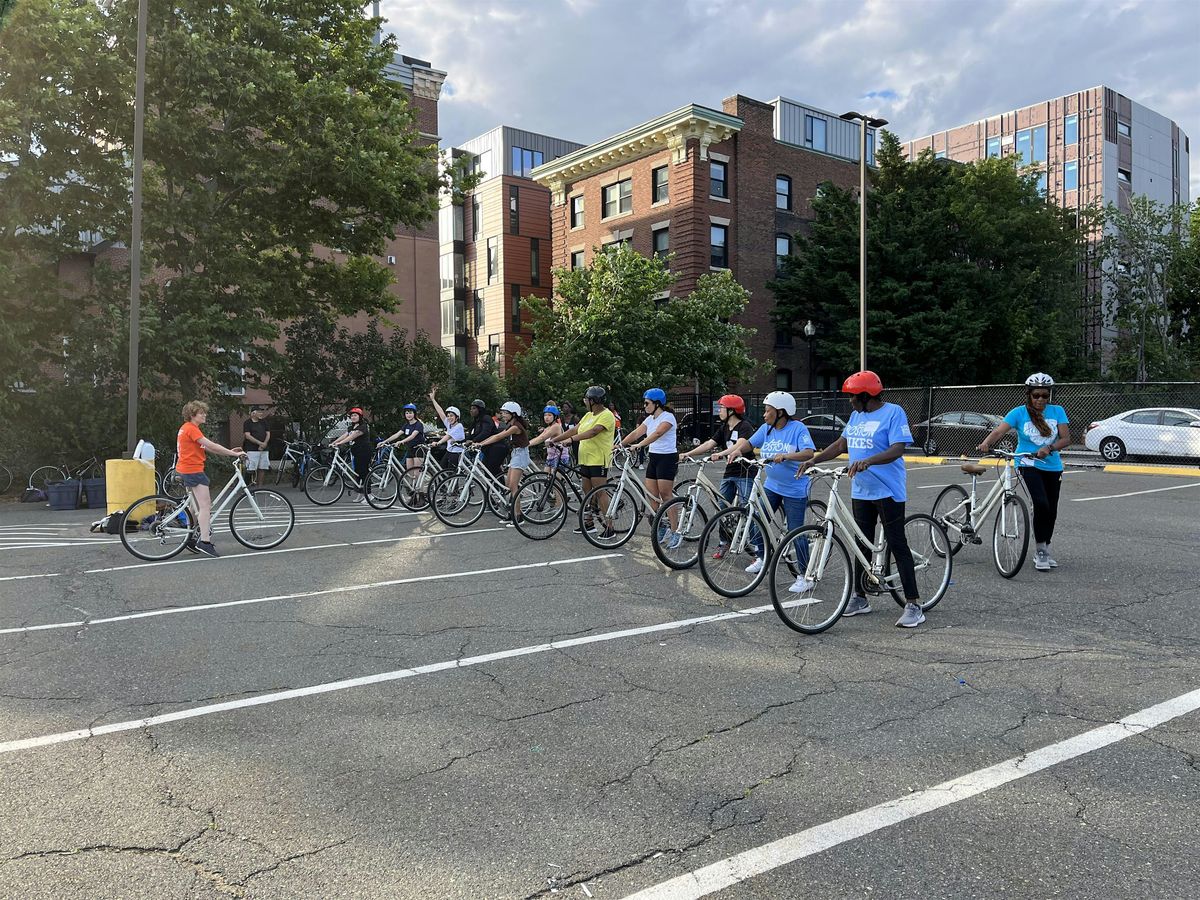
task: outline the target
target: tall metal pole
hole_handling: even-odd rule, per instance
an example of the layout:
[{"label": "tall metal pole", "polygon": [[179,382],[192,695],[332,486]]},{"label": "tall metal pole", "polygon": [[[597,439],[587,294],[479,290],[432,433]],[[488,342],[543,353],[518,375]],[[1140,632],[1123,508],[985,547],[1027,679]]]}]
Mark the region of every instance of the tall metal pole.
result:
[{"label": "tall metal pole", "polygon": [[137,419],[139,391],[139,337],[142,219],[142,178],[147,28],[147,0],[139,0],[137,29],[133,177],[132,216],[130,250],[130,325],[128,375],[127,437],[127,450],[131,455],[137,442]]},{"label": "tall metal pole", "polygon": [[867,142],[866,138],[867,124],[865,117],[860,119],[860,240],[860,316],[859,339],[860,372],[866,369],[866,236],[866,173],[867,169],[866,156]]}]

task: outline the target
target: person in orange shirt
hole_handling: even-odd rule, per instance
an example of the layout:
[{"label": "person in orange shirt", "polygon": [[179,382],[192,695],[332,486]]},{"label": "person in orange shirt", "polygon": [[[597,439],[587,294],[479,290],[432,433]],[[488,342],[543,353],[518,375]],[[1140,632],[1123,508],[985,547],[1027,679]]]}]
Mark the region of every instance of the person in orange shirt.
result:
[{"label": "person in orange shirt", "polygon": [[229,449],[206,438],[199,427],[207,421],[208,406],[204,401],[192,400],[185,404],[182,411],[184,422],[177,434],[177,448],[178,460],[175,468],[187,490],[193,495],[197,505],[197,518],[201,538],[193,545],[189,538],[187,548],[193,552],[215,557],[220,556],[211,540],[211,498],[208,479],[204,472],[206,451],[225,456],[244,457],[246,452],[241,449]]}]

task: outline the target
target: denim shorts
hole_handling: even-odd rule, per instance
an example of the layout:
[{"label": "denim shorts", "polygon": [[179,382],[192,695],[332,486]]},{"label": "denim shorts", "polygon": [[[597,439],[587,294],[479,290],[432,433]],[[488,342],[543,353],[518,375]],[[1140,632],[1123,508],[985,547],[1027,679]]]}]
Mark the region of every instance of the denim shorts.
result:
[{"label": "denim shorts", "polygon": [[529,450],[526,446],[519,448],[512,448],[509,463],[509,469],[524,469],[529,467],[531,463]]},{"label": "denim shorts", "polygon": [[198,473],[178,473],[181,481],[185,488],[193,488],[199,486],[208,486],[210,483],[208,478],[204,472]]}]

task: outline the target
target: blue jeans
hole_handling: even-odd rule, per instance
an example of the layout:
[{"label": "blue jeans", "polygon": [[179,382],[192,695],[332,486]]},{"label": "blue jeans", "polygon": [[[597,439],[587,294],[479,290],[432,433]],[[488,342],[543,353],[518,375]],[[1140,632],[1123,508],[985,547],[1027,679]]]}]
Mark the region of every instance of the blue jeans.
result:
[{"label": "blue jeans", "polygon": [[[787,497],[766,489],[766,495],[772,511],[777,511],[782,504],[784,510],[787,529],[791,530],[804,524],[808,497]],[[797,553],[797,564],[801,571],[807,566],[809,551],[807,541],[796,540],[794,545]],[[756,557],[762,558],[763,548],[761,537],[754,528],[751,535],[751,541]]]},{"label": "blue jeans", "polygon": [[745,504],[748,499],[752,484],[752,479],[741,477],[728,477],[721,480],[719,487],[719,492],[729,504],[733,504],[735,496],[738,503]]}]

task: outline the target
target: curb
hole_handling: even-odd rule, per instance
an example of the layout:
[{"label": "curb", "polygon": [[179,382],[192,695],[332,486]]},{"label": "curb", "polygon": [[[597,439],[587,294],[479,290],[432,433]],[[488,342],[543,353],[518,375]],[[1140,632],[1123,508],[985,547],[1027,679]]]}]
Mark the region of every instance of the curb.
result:
[{"label": "curb", "polygon": [[1136,465],[1110,464],[1103,467],[1103,471],[1107,473],[1128,474],[1161,475],[1200,478],[1200,467],[1195,468],[1164,466],[1160,467]]},{"label": "curb", "polygon": [[[1120,464],[1082,464],[1064,460],[1065,467],[1080,470],[1088,470],[1114,474],[1132,474],[1200,478],[1200,467],[1192,468],[1177,466],[1163,466]],[[956,465],[969,462],[984,466],[996,466],[1005,464],[1003,460],[992,458],[976,459],[969,457],[904,456],[904,462],[925,465],[942,465],[951,464]]]}]

